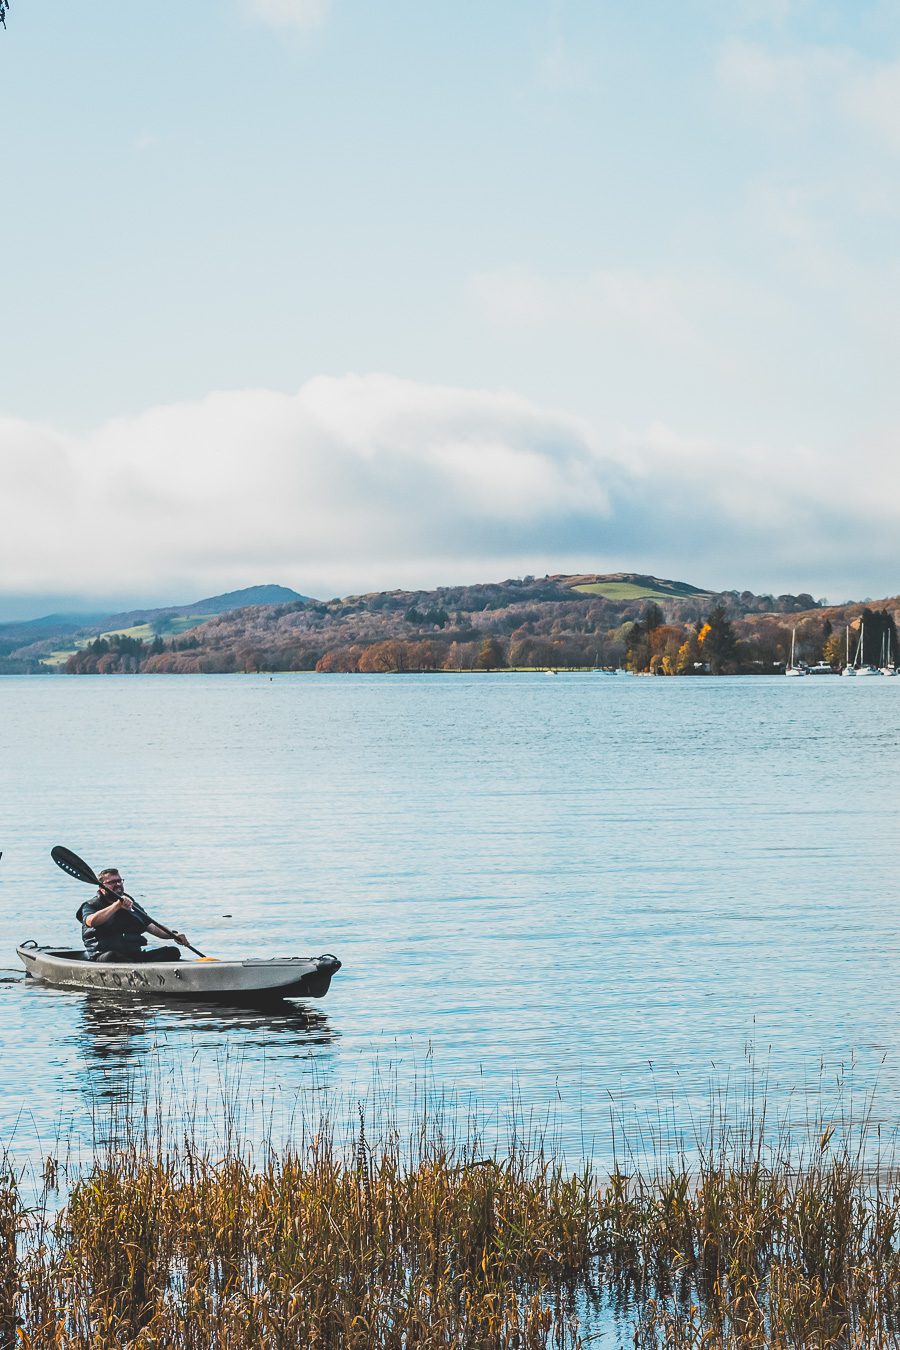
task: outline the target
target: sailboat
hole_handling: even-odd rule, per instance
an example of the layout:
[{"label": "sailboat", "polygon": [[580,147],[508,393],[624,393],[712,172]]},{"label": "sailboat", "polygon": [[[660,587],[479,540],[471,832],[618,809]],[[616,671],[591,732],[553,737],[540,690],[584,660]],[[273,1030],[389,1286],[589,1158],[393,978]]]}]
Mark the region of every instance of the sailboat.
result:
[{"label": "sailboat", "polygon": [[848,623],[846,630],[846,663],[841,672],[842,676],[847,677],[854,677],[856,674],[855,666],[850,662],[850,627]]},{"label": "sailboat", "polygon": [[891,631],[889,627],[883,636],[882,649],[882,659],[881,674],[890,677],[895,677],[897,674],[896,664],[892,661],[891,642]]},{"label": "sailboat", "polygon": [[881,670],[871,665],[864,664],[864,621],[860,620],[860,638],[856,656],[857,676],[881,676]]},{"label": "sailboat", "polygon": [[792,631],[791,651],[790,662],[786,667],[784,672],[786,676],[805,676],[807,672],[805,667],[795,665],[795,645],[796,627]]}]

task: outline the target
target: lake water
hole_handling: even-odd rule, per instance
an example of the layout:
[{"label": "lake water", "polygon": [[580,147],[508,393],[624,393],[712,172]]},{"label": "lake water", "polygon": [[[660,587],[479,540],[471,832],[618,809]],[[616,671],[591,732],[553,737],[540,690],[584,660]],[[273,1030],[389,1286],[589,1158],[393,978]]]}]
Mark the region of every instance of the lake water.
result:
[{"label": "lake water", "polygon": [[[509,1109],[548,1117],[567,1154],[609,1159],[612,1124],[703,1117],[712,1091],[745,1091],[748,1071],[779,1113],[799,1121],[821,1093],[857,1113],[873,1086],[877,1119],[900,1120],[900,914],[897,861],[900,680],[640,679],[585,675],[10,677],[0,680],[1,964],[0,1139],[15,1152],[40,1157],[64,1136],[88,1145],[104,1107],[148,1086],[203,1115],[223,1080],[249,1107],[288,1117],[302,1089],[349,1101],[384,1083],[402,1103],[425,1083],[464,1104],[473,1093],[496,1125]],[[334,952],[345,962],[325,1000],[269,1012],[145,1005],[44,988],[17,974],[16,942],[78,942],[74,910],[91,892],[55,869],[48,850],[59,841],[99,867],[116,863],[147,908],[216,957]]]}]

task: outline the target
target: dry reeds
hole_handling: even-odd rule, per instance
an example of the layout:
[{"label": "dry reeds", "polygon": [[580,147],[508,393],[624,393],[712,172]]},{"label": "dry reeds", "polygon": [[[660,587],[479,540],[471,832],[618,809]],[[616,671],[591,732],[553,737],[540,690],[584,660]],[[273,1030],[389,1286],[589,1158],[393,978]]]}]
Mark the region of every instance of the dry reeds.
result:
[{"label": "dry reeds", "polygon": [[255,1160],[232,1139],[221,1156],[187,1142],[176,1149],[149,1138],[106,1153],[69,1184],[60,1208],[26,1209],[13,1174],[0,1176],[0,1342],[43,1350],[212,1350],[256,1347],[367,1350],[460,1347],[575,1350],[602,1325],[618,1345],[698,1350],[702,1347],[886,1347],[900,1344],[900,1190],[892,1170],[869,1166],[860,1147],[839,1146],[827,1129],[804,1157],[786,1147],[764,1148],[760,1130],[722,1136],[693,1161],[671,1160],[648,1169],[620,1166],[602,1181],[589,1168],[570,1174],[537,1139],[488,1157],[477,1135],[459,1144],[431,1120],[401,1149],[396,1133],[370,1146],[363,1114],[340,1143],[327,1118],[299,1146],[274,1148]]}]

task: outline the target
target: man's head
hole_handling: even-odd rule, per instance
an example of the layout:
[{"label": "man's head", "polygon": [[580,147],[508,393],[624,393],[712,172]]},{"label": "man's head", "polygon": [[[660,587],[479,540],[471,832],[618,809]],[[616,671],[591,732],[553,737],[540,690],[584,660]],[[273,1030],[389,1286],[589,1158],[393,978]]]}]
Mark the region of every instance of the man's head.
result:
[{"label": "man's head", "polygon": [[98,880],[102,888],[118,893],[121,893],[124,889],[124,882],[119,872],[118,868],[112,867],[101,869],[98,875]]}]

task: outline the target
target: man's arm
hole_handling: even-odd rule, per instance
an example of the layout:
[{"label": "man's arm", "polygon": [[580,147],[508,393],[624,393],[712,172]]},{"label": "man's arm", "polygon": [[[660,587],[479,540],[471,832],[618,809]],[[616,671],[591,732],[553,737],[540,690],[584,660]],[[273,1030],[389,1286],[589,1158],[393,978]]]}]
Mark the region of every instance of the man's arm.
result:
[{"label": "man's arm", "polygon": [[117,913],[124,908],[131,909],[131,902],[126,903],[124,899],[116,899],[106,907],[86,915],[84,921],[87,927],[92,928],[105,924]]},{"label": "man's arm", "polygon": [[187,941],[186,936],[182,933],[171,930],[164,930],[159,928],[155,923],[151,922],[145,930],[157,937],[164,938],[171,938],[173,935],[180,945],[186,945]]}]

